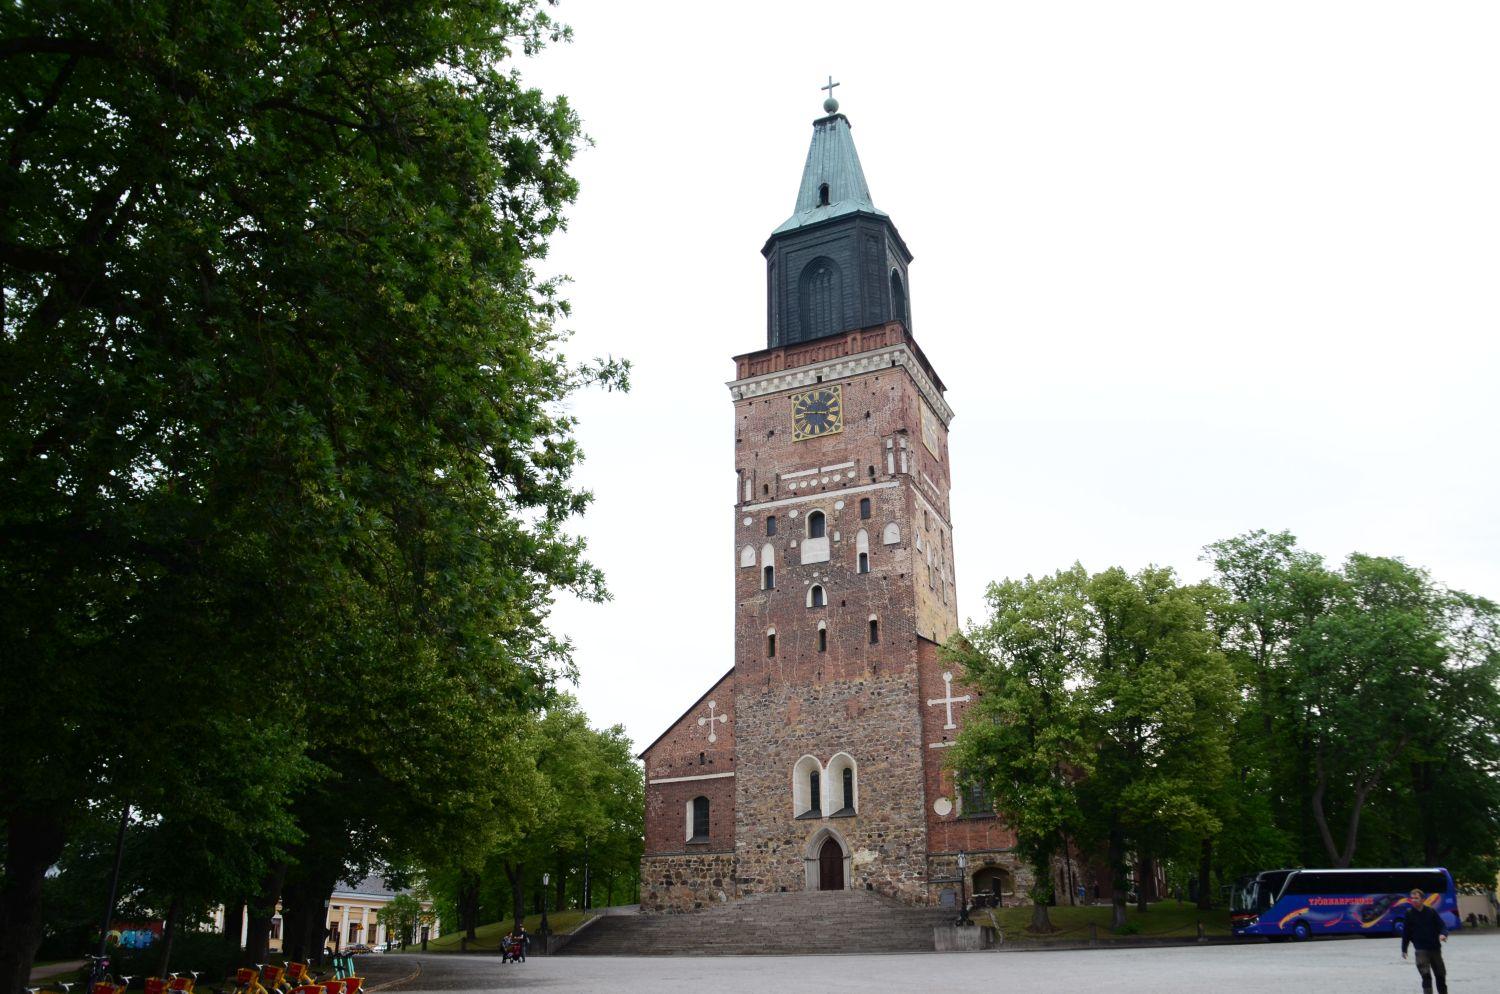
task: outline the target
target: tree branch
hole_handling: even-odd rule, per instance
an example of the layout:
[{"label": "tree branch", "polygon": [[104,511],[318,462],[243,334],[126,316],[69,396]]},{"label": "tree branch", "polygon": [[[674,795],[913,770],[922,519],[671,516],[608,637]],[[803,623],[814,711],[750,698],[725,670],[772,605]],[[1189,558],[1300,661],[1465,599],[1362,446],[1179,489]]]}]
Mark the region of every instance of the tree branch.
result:
[{"label": "tree branch", "polygon": [[0,59],[21,55],[44,54],[59,54],[109,59],[116,58],[118,54],[112,47],[103,43],[86,39],[58,38],[43,36],[30,36],[0,40]]}]

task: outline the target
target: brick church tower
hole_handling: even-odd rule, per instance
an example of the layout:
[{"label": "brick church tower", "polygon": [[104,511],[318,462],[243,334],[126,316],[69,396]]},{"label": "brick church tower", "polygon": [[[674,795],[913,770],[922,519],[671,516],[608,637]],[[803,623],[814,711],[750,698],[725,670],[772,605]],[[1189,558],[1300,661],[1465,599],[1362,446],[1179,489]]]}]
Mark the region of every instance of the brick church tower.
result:
[{"label": "brick church tower", "polygon": [[972,886],[1008,890],[1016,884],[1011,834],[994,818],[982,793],[965,792],[942,762],[972,696],[940,658],[939,645],[957,631],[948,431],[953,416],[941,380],[913,337],[907,269],[912,257],[890,217],[873,205],[848,123],[831,97],[813,133],[794,212],[767,240],[767,348],[735,357],[733,451],[738,481],[733,516],[736,639],[734,665],[678,721],[645,750],[647,823],[641,887],[643,911],[684,911],[757,893],[837,889],[873,890],[915,905],[935,904],[957,885],[957,852],[968,851]]}]

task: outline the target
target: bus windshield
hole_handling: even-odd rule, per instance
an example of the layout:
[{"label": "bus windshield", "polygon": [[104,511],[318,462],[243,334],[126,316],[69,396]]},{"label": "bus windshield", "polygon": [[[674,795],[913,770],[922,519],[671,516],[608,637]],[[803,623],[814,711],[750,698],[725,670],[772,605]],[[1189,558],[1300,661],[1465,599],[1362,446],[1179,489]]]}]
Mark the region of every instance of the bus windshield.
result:
[{"label": "bus windshield", "polygon": [[1231,896],[1231,912],[1258,913],[1267,910],[1277,898],[1288,877],[1297,871],[1290,869],[1282,869],[1273,871],[1264,871],[1252,877],[1241,878],[1236,884]]}]

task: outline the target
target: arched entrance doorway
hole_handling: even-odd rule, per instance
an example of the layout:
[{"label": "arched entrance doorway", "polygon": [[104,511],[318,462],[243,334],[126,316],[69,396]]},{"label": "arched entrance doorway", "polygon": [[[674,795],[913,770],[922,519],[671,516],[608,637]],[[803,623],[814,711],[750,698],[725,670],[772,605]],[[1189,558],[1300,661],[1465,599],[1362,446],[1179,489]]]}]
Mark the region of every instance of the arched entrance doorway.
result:
[{"label": "arched entrance doorway", "polygon": [[844,890],[844,852],[835,839],[831,837],[825,839],[819,851],[818,863],[819,869],[819,890]]},{"label": "arched entrance doorway", "polygon": [[823,826],[809,836],[803,846],[804,889],[808,891],[825,890],[843,890],[852,888],[852,853],[846,841],[833,829]]}]

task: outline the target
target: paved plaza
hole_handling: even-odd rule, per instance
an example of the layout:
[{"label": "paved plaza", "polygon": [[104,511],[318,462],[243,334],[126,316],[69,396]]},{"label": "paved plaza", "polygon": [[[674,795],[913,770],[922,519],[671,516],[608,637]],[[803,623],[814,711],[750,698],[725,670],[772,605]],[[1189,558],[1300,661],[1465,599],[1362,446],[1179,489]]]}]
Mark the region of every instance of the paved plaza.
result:
[{"label": "paved plaza", "polygon": [[[496,957],[448,955],[369,957],[359,963],[372,985],[390,991],[554,991],[581,994],[631,992],[661,994],[793,994],[797,992],[854,992],[1045,991],[1054,994],[1289,994],[1301,991],[1418,994],[1421,985],[1413,964],[1401,961],[1398,940],[1351,939],[1294,944],[1262,944],[1148,949],[808,957],[535,957],[523,964],[502,965]],[[1457,935],[1448,945],[1449,985],[1453,994],[1500,991],[1500,933],[1490,931]]]}]

